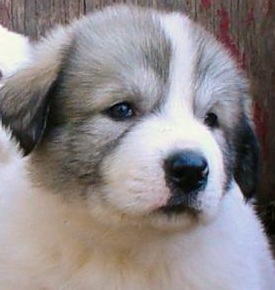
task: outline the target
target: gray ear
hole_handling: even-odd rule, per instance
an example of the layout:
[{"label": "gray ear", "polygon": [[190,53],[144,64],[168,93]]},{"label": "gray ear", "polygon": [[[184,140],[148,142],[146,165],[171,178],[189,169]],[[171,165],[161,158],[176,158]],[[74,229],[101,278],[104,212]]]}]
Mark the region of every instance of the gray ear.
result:
[{"label": "gray ear", "polygon": [[247,118],[243,116],[236,133],[237,138],[235,141],[236,159],[236,163],[234,171],[234,176],[236,181],[240,187],[245,197],[249,199],[255,195],[257,189],[257,185],[259,180],[260,164],[260,155],[259,144],[256,135],[252,126]]},{"label": "gray ear", "polygon": [[58,32],[53,36],[40,43],[33,48],[34,58],[31,64],[22,69],[8,79],[0,90],[0,117],[2,124],[10,129],[13,135],[18,141],[23,151],[23,155],[28,155],[38,143],[41,139],[46,126],[48,112],[53,92],[61,67],[63,61],[66,54],[66,49],[70,40],[63,31],[63,39],[57,38],[62,35]]},{"label": "gray ear", "polygon": [[[12,134],[18,141],[25,155],[29,154],[41,138],[45,127],[50,98],[49,92],[52,84],[54,83],[54,79],[49,78],[46,82],[41,80],[38,76],[29,78],[28,73],[32,73],[28,70],[27,71],[11,78],[0,91],[1,100],[0,105],[0,114],[3,125],[11,130]],[[43,76],[44,79],[47,76]]]}]

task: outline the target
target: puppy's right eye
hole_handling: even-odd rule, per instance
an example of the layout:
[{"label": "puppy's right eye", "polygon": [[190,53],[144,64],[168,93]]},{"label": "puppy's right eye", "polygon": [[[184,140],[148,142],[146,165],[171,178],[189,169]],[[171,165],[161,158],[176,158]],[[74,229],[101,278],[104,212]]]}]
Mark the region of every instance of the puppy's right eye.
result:
[{"label": "puppy's right eye", "polygon": [[116,104],[109,108],[106,112],[108,116],[117,121],[123,121],[128,119],[134,116],[134,111],[132,108],[131,104],[127,102],[122,102],[117,104]]}]

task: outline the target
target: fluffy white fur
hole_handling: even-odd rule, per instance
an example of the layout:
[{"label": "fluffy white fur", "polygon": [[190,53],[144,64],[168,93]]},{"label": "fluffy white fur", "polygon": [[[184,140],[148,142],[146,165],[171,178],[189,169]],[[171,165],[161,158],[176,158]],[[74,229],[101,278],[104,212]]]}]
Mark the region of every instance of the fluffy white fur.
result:
[{"label": "fluffy white fur", "polygon": [[10,31],[4,27],[0,26],[0,69],[4,77],[8,76],[17,70],[23,63],[29,59],[31,55],[30,50],[30,44],[29,39],[25,36],[18,34],[14,32]]},{"label": "fluffy white fur", "polygon": [[[251,205],[245,202],[239,188],[235,181],[224,197],[221,193],[224,176],[221,150],[209,130],[191,116],[188,95],[188,71],[181,71],[181,66],[175,65],[192,60],[192,49],[189,45],[188,20],[176,14],[161,17],[163,28],[173,45],[172,68],[170,75],[171,89],[166,106],[157,116],[147,119],[128,134],[123,143],[105,162],[105,173],[107,203],[115,206],[108,208],[92,194],[88,205],[82,200],[64,200],[64,196],[54,195],[33,184],[28,175],[28,158],[22,159],[15,150],[11,161],[5,163],[0,172],[0,289],[7,290],[74,290],[222,290],[271,290],[275,288],[275,278],[274,265],[262,227]],[[205,191],[199,196],[203,217],[198,223],[184,214],[172,221],[158,216],[154,221],[152,216],[132,227],[127,212],[132,216],[135,224],[135,216],[149,212],[165,204],[169,196],[169,190],[165,184],[160,162],[170,149],[184,149],[189,148],[201,150],[208,160],[211,174]],[[125,213],[126,217],[110,210],[114,207]],[[190,59],[183,58],[185,54],[190,55]],[[162,139],[163,132],[167,138]]]},{"label": "fluffy white fur", "polygon": [[237,185],[234,185],[221,202],[218,215],[214,221],[186,230],[182,233],[178,231],[172,233],[145,228],[139,228],[140,235],[127,229],[116,232],[106,228],[91,218],[88,213],[83,212],[82,204],[64,203],[59,197],[32,189],[26,180],[23,160],[6,167],[6,174],[1,176],[1,192],[6,191],[1,198],[0,226],[1,266],[0,271],[1,289],[10,290],[20,289],[24,290],[49,289],[108,289],[135,290],[146,289],[150,290],[171,289],[175,290],[190,289],[212,290],[216,289],[241,290],[261,290],[274,289],[274,272],[271,271],[273,262],[269,255],[267,242],[262,232],[262,228],[249,204],[245,203]]},{"label": "fluffy white fur", "polygon": [[[14,73],[27,62],[31,59],[31,45],[29,40],[26,36],[10,31],[4,27],[0,25],[0,69],[2,77],[0,81],[0,85],[1,87],[6,78]],[[0,173],[5,163],[15,156],[14,150],[14,146],[10,145],[10,136],[5,130],[4,131],[0,123]]]}]

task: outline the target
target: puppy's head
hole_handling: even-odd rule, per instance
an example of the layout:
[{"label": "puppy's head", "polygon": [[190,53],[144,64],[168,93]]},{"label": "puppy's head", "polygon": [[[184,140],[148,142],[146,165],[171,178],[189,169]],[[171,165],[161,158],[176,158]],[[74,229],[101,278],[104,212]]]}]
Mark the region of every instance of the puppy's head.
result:
[{"label": "puppy's head", "polygon": [[158,227],[189,224],[193,221],[215,216],[221,200],[235,179],[248,198],[255,190],[255,174],[258,162],[257,145],[250,117],[250,105],[246,81],[229,56],[213,37],[186,17],[179,14],[167,14],[144,9],[120,6],[116,8],[108,8],[78,21],[66,28],[59,29],[36,46],[33,64],[12,77],[1,90],[0,110],[3,124],[10,127],[20,144],[25,155],[30,154],[30,169],[33,180],[39,186],[49,188],[52,192],[68,196],[81,197],[87,204],[91,214],[107,224],[116,221],[147,223]]}]

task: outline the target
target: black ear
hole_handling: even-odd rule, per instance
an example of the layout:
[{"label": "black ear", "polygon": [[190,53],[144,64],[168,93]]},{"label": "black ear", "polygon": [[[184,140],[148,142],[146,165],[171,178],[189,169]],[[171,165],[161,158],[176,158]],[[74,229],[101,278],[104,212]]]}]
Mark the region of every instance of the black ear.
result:
[{"label": "black ear", "polygon": [[239,124],[236,134],[237,138],[235,141],[236,159],[234,174],[235,179],[243,193],[246,198],[249,199],[255,195],[259,178],[260,166],[260,155],[259,144],[255,133],[250,121],[244,116]]},{"label": "black ear", "polygon": [[8,79],[0,90],[0,117],[3,125],[11,130],[12,134],[18,141],[23,151],[23,155],[28,155],[34,148],[42,138],[46,125],[48,112],[52,97],[53,88],[55,87],[68,46],[69,38],[65,32],[62,36],[58,31],[53,35],[33,48],[34,58],[31,64],[23,68]]}]

